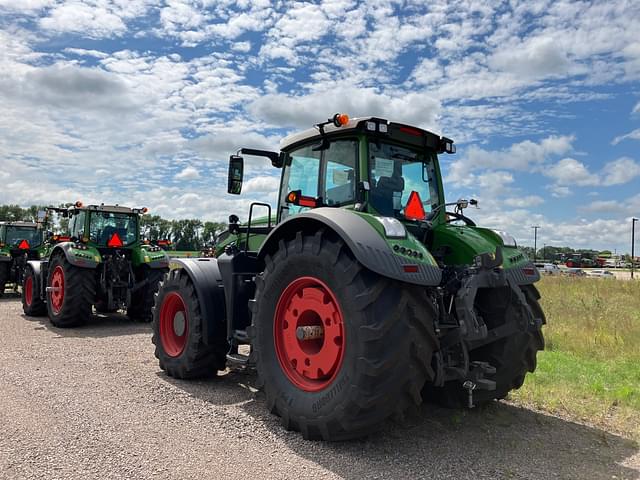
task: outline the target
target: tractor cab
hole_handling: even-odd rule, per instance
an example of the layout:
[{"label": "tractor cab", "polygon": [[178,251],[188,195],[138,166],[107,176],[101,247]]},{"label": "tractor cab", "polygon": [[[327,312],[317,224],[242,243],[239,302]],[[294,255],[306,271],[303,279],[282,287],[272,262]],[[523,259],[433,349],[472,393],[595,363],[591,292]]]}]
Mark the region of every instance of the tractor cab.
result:
[{"label": "tractor cab", "polygon": [[43,241],[43,234],[37,223],[31,222],[0,222],[0,248],[4,252],[8,252],[13,256],[21,255],[41,245]]},{"label": "tractor cab", "polygon": [[[350,119],[346,114],[336,114],[332,118],[305,131],[288,136],[281,141],[281,152],[274,152],[244,148],[230,158],[228,186],[228,193],[240,195],[243,181],[243,154],[267,157],[275,167],[282,169],[280,187],[273,223],[278,224],[296,215],[321,207],[343,208],[371,215],[391,237],[406,237],[407,231],[420,239],[427,237],[428,230],[435,224],[445,224],[452,218],[446,214],[443,188],[437,154],[456,152],[453,140],[422,129],[373,117]],[[239,229],[234,221],[229,231],[246,234],[245,242],[247,246],[261,244],[261,239],[271,231],[271,222],[247,233],[246,228],[253,223],[250,215],[249,222]],[[268,208],[270,216],[270,206],[255,202],[252,206]]]},{"label": "tractor cab", "polygon": [[71,218],[69,224],[69,230],[72,237],[83,243],[92,245],[102,250],[130,248],[139,242],[139,215],[146,212],[146,208],[140,209],[119,206],[99,205],[92,205],[85,207],[79,202],[70,209],[69,214]]},{"label": "tractor cab", "polygon": [[13,283],[16,287],[21,284],[23,271],[27,261],[34,259],[38,259],[43,246],[43,231],[41,227],[38,223],[30,222],[0,222],[0,297],[3,293],[7,283]]}]

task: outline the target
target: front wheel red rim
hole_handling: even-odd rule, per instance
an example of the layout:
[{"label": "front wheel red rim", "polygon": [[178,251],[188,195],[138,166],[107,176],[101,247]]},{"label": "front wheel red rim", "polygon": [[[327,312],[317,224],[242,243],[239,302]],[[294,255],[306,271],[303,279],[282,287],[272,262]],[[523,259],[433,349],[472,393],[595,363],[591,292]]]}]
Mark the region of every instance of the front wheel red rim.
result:
[{"label": "front wheel red rim", "polygon": [[24,287],[25,302],[27,306],[31,306],[33,297],[33,280],[32,276],[28,276],[25,280]]},{"label": "front wheel red rim", "polygon": [[178,357],[184,350],[187,342],[188,332],[188,319],[186,305],[181,295],[176,292],[170,292],[164,297],[160,311],[159,327],[162,346],[167,355],[174,357]]},{"label": "front wheel red rim", "polygon": [[55,314],[59,314],[62,309],[65,293],[65,281],[64,270],[61,265],[57,265],[54,269],[51,279],[51,291],[50,298],[52,309]]},{"label": "front wheel red rim", "polygon": [[311,392],[322,390],[331,384],[339,372],[343,360],[345,344],[344,320],[339,304],[332,290],[322,281],[313,277],[300,277],[289,284],[281,295],[276,307],[274,322],[274,339],[276,354],[281,367],[286,376],[295,386],[304,391]]}]

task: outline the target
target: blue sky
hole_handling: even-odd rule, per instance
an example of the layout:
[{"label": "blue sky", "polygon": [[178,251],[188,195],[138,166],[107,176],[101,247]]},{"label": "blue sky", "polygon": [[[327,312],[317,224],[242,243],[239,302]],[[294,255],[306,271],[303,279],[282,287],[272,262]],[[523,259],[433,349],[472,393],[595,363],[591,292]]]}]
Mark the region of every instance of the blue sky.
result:
[{"label": "blue sky", "polygon": [[316,2],[199,0],[154,2],[143,0],[0,0],[0,202],[23,204],[75,201],[144,205],[165,217],[222,220],[230,213],[245,214],[250,200],[274,200],[278,173],[259,160],[251,160],[242,198],[225,194],[227,157],[241,146],[276,149],[283,134],[308,127],[340,110],[353,116],[376,115],[426,128],[456,139],[458,154],[442,158],[447,198],[476,197],[481,208],[469,212],[481,224],[508,230],[523,244],[533,243],[531,225],[540,225],[539,243],[630,251],[630,218],[640,214],[640,1],[382,1],[329,0]]}]

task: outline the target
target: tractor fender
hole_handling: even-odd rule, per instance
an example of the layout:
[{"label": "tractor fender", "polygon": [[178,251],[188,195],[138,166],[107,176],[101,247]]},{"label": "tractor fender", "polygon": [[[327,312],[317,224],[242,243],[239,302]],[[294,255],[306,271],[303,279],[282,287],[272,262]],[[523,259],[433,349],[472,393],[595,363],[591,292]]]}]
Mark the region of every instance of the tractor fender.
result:
[{"label": "tractor fender", "polygon": [[[62,242],[64,243],[57,244],[52,251],[50,257],[52,257],[60,252],[64,255],[69,263],[74,266],[82,268],[88,268],[95,269],[100,262],[95,260],[95,256],[87,254],[85,258],[75,254],[72,242]],[[85,252],[84,250],[79,252]]]},{"label": "tractor fender", "polygon": [[[367,221],[351,211],[345,209],[324,207],[315,209],[293,216],[279,224],[266,238],[258,253],[259,258],[263,259],[266,254],[277,249],[280,238],[291,236],[300,231],[311,233],[321,228],[328,228],[337,234],[345,243],[359,262],[366,268],[382,276],[408,283],[426,286],[436,286],[440,284],[442,274],[439,266],[421,262],[395,254],[388,243]],[[411,265],[413,270],[417,265],[416,271],[405,271],[405,265]]]},{"label": "tractor fender", "polygon": [[[44,285],[46,285],[47,279],[43,277],[44,272],[42,266],[43,262],[39,260],[29,260],[25,267],[25,274],[27,268],[31,268],[34,273],[34,292],[38,292],[39,297],[44,299]],[[23,280],[24,278],[24,272],[23,274]]]},{"label": "tractor fender", "polygon": [[199,303],[201,314],[204,320],[203,325],[203,337],[205,344],[213,344],[216,339],[227,337],[225,298],[222,278],[217,259],[213,258],[181,259],[173,258],[172,262],[185,272],[191,280],[195,288]]}]

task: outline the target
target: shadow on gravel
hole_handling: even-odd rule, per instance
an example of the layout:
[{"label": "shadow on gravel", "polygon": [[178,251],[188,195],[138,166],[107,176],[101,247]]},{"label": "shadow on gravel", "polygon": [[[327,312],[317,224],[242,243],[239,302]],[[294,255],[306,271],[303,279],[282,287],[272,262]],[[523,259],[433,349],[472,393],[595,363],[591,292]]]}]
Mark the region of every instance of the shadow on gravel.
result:
[{"label": "shadow on gravel", "polygon": [[67,328],[59,328],[52,325],[47,316],[37,317],[33,317],[22,315],[25,320],[32,323],[38,328],[45,328],[61,337],[97,338],[108,337],[113,337],[145,333],[151,334],[151,323],[142,323],[131,320],[122,314],[115,313],[113,314],[95,314],[83,325],[77,327]]},{"label": "shadow on gravel", "polygon": [[203,381],[186,381],[176,380],[159,373],[168,382],[198,398],[216,405],[243,404],[242,408],[269,430],[295,454],[317,464],[346,479],[378,478],[382,479],[411,478],[534,478],[617,479],[638,478],[638,470],[621,465],[639,451],[637,443],[601,430],[500,402],[472,410],[447,410],[428,403],[401,425],[389,423],[377,434],[361,440],[335,443],[304,441],[298,432],[287,432],[280,426],[279,419],[267,412],[263,395],[255,392],[256,375],[251,372],[233,370],[226,375]]},{"label": "shadow on gravel", "polygon": [[170,377],[163,371],[158,371],[157,374],[162,380],[188,393],[194,397],[217,406],[220,405],[231,405],[246,402],[254,403],[259,403],[261,408],[266,409],[261,401],[256,402],[256,389],[255,387],[256,375],[249,370],[239,369],[233,369],[224,374],[214,377],[204,379],[192,380],[181,380]]},{"label": "shadow on gravel", "polygon": [[21,302],[21,292],[5,291],[0,299],[0,303],[10,302],[14,302],[17,301]]}]

